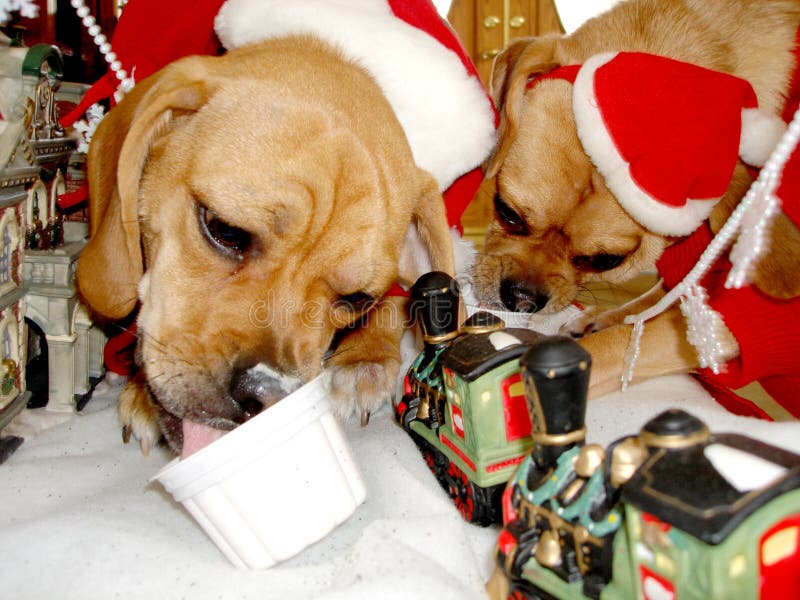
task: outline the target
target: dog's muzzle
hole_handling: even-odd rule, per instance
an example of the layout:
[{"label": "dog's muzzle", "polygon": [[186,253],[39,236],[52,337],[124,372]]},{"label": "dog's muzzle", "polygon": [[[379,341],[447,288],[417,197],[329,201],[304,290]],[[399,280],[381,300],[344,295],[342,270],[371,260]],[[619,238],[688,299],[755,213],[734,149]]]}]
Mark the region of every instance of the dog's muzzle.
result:
[{"label": "dog's muzzle", "polygon": [[510,279],[503,279],[500,284],[499,289],[500,300],[508,310],[516,312],[534,313],[542,310],[550,299],[548,295],[524,282]]},{"label": "dog's muzzle", "polygon": [[[235,372],[232,378],[229,391],[231,400],[236,404],[239,412],[234,422],[242,423],[253,417],[265,409],[273,405],[300,387],[302,383],[299,379],[282,374],[264,364],[259,364],[254,367]],[[162,410],[162,423],[172,432],[167,438],[172,440],[173,447],[180,447],[182,459],[203,448],[223,435],[225,431],[212,426],[207,423],[200,423],[185,419],[181,419]]]},{"label": "dog's muzzle", "polygon": [[264,363],[260,363],[254,367],[241,371],[235,372],[231,380],[230,389],[231,396],[245,414],[246,419],[255,415],[276,403],[300,387],[302,383],[299,379],[278,372]]}]

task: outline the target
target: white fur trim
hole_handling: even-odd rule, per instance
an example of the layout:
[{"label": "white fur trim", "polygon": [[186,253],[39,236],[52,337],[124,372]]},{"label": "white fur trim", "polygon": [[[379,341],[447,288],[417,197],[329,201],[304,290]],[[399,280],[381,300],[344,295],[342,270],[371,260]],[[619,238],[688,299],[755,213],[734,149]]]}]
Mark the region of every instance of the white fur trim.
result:
[{"label": "white fur trim", "polygon": [[594,75],[597,70],[615,57],[617,53],[605,53],[592,56],[586,61],[578,73],[573,89],[573,108],[578,135],[585,150],[605,180],[606,185],[630,216],[650,231],[664,235],[687,235],[695,230],[710,214],[716,202],[711,199],[688,199],[683,207],[671,207],[659,201],[641,189],[631,177],[628,163],[621,156],[607,130],[599,110],[594,91]]},{"label": "white fur trim", "polygon": [[312,34],[334,45],[373,76],[391,104],[405,132],[417,164],[437,178],[440,191],[444,191],[459,177],[481,164],[495,144],[494,116],[491,105],[479,80],[468,75],[458,56],[424,32],[411,26],[394,16],[385,0],[227,0],[216,17],[215,30],[226,49],[230,49],[250,43],[297,34]]},{"label": "white fur trim", "polygon": [[739,155],[746,164],[760,167],[764,165],[786,130],[786,124],[776,115],[754,108],[747,108],[742,110],[742,129],[739,150]]},{"label": "white fur trim", "polygon": [[456,228],[451,228],[451,235],[453,239],[454,260],[456,277],[465,276],[472,273],[477,253],[477,249],[472,241],[462,237]]}]

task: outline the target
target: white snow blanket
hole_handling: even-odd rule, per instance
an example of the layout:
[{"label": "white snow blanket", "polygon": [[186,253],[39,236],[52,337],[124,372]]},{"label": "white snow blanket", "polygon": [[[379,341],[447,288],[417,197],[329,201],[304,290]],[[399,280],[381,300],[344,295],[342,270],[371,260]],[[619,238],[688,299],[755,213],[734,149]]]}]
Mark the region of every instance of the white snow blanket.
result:
[{"label": "white snow blanket", "polygon": [[[408,436],[395,422],[388,406],[374,414],[367,428],[349,422],[344,429],[368,490],[367,500],[341,527],[291,560],[263,571],[236,570],[181,506],[157,484],[148,481],[171,458],[163,448],[141,457],[137,444],[123,445],[116,415],[116,389],[105,386],[79,415],[59,416],[44,410],[26,411],[2,433],[17,431],[28,438],[0,469],[0,537],[3,556],[0,565],[1,596],[32,600],[185,598],[190,599],[328,599],[351,598],[471,600],[485,598],[484,583],[492,570],[492,552],[497,530],[466,524],[431,474]],[[590,442],[608,443],[622,435],[637,432],[645,421],[667,407],[684,408],[706,421],[714,431],[739,431],[800,452],[800,422],[772,423],[725,413],[690,377],[672,376],[633,386],[626,391],[590,402],[587,421]]]}]

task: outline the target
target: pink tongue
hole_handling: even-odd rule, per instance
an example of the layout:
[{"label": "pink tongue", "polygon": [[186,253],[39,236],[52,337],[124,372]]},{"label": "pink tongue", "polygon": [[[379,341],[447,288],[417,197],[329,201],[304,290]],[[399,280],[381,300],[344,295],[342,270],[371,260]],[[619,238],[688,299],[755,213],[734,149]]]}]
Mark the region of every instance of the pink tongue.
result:
[{"label": "pink tongue", "polygon": [[213,442],[224,434],[225,432],[206,425],[194,422],[184,419],[182,423],[183,441],[181,455],[182,460]]}]

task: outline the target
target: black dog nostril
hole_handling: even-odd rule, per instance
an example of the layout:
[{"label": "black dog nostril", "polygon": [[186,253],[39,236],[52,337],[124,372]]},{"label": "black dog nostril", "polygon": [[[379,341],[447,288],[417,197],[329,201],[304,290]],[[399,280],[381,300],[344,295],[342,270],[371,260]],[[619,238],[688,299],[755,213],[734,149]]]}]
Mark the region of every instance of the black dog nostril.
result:
[{"label": "black dog nostril", "polygon": [[234,372],[231,382],[230,389],[231,396],[235,402],[241,409],[244,414],[245,420],[257,414],[263,410],[264,406],[260,399],[263,395],[263,385],[258,378],[253,376],[249,370]]},{"label": "black dog nostril", "polygon": [[500,285],[500,298],[503,304],[511,311],[533,313],[543,309],[549,300],[548,295],[519,281],[508,279],[504,279]]},{"label": "black dog nostril", "polygon": [[229,390],[231,398],[241,408],[245,421],[276,403],[300,386],[300,381],[280,373],[262,364],[251,368],[235,371],[232,376]]}]

